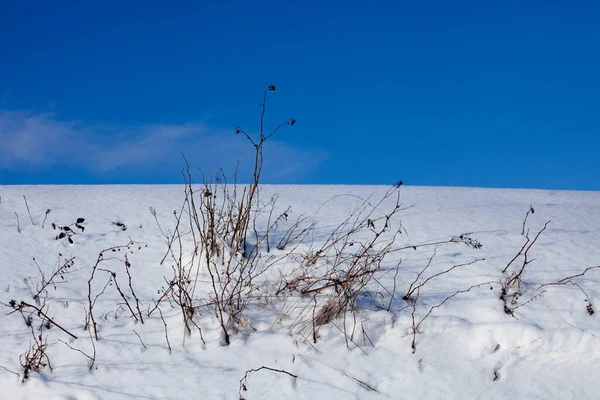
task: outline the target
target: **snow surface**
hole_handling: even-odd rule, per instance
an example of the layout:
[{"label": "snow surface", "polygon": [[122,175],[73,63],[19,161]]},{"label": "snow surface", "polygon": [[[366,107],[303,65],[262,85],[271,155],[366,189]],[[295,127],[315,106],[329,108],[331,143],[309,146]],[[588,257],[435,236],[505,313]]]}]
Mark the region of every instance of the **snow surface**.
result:
[{"label": "snow surface", "polygon": [[[365,297],[356,315],[360,333],[348,344],[340,329],[342,318],[320,328],[317,343],[306,342],[292,331],[294,296],[254,301],[245,313],[250,327],[232,335],[230,346],[220,346],[218,324],[206,308],[194,317],[203,330],[204,344],[196,331],[184,341],[183,324],[179,309],[162,306],[172,350],[167,349],[164,325],[157,313],[136,324],[112,286],[97,302],[99,339],[96,343],[96,363],[90,371],[88,358],[68,345],[92,355],[92,343],[84,327],[90,271],[101,250],[133,241],[148,244],[130,255],[133,286],[146,312],[172,275],[170,259],[159,265],[168,248],[149,207],[154,208],[164,230],[174,228],[173,212],[181,207],[184,186],[0,186],[0,303],[0,399],[239,399],[240,382],[246,371],[264,366],[287,371],[298,378],[266,370],[249,373],[243,395],[247,399],[532,399],[591,399],[600,397],[600,315],[587,313],[585,291],[596,310],[600,311],[600,269],[593,269],[565,285],[538,287],[580,273],[587,267],[600,264],[600,192],[459,188],[401,187],[402,206],[411,206],[397,217],[406,231],[397,237],[397,246],[443,240],[468,231],[484,245],[479,251],[459,243],[394,252],[389,266],[402,260],[396,280],[396,294],[389,312],[386,307],[390,298],[386,292]],[[278,192],[277,210],[292,207],[288,225],[304,212],[318,222],[310,242],[316,245],[355,208],[357,197],[380,196],[389,188],[378,186],[266,186],[261,193],[261,201]],[[548,220],[552,220],[528,255],[534,260],[524,270],[521,302],[534,299],[508,316],[503,310],[499,282],[483,285],[449,300],[425,319],[416,336],[416,352],[412,351],[411,307],[401,298],[435,251],[431,266],[420,280],[454,265],[485,257],[485,261],[462,267],[432,280],[420,291],[415,313],[417,319],[451,294],[479,283],[504,279],[501,271],[523,246],[522,222],[531,204],[535,209],[526,222],[532,239]],[[47,367],[24,383],[12,372],[21,373],[19,357],[29,349],[32,334],[21,316],[6,305],[12,300],[34,303],[33,296],[43,274],[49,276],[59,261],[75,257],[73,268],[47,294],[48,315],[79,338],[73,339],[55,327],[47,331],[52,372]],[[68,225],[83,216],[85,231],[73,236],[74,243],[56,239],[51,224]],[[393,268],[380,276],[384,287],[393,288]],[[112,260],[106,266],[117,270],[122,264]],[[27,200],[35,226],[30,221],[23,195]],[[287,268],[284,262],[272,267],[275,272]],[[523,264],[519,258],[509,272]],[[51,210],[42,229],[46,209]],[[21,231],[17,233],[17,212]]]}]

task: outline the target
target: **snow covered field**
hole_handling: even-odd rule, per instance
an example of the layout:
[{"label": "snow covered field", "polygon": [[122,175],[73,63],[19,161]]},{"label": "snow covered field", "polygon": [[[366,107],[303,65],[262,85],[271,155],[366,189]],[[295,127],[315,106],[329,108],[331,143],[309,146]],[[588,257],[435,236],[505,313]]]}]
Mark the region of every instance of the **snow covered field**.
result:
[{"label": "snow covered field", "polygon": [[[231,336],[231,344],[223,347],[220,328],[210,305],[210,292],[203,289],[210,280],[202,267],[191,279],[198,282],[193,320],[201,330],[185,336],[181,309],[166,297],[157,311],[148,315],[173,278],[174,253],[169,254],[167,240],[175,230],[174,210],[180,210],[184,195],[184,185],[165,186],[2,186],[0,192],[0,399],[237,399],[339,399],[592,399],[600,397],[600,269],[584,269],[600,265],[600,192],[424,187],[400,187],[402,210],[393,217],[393,230],[402,227],[381,267],[359,295],[354,313],[349,311],[322,326],[299,328],[298,318],[319,311],[311,305],[321,298],[291,290],[275,291],[293,275],[285,275],[318,248],[364,199],[378,199],[390,188],[377,186],[263,186],[260,199],[265,203],[278,192],[274,218],[291,206],[291,213],[270,232],[275,244],[301,214],[317,225],[294,250],[294,257],[273,247],[264,260],[275,259],[242,316],[243,322]],[[23,383],[22,355],[35,344],[31,333],[40,334],[40,324],[47,351],[52,370],[47,366]],[[527,215],[530,244],[547,221],[551,221],[528,252],[528,262],[507,299],[508,314],[500,297],[502,288],[523,266],[523,253],[502,273],[526,242],[522,223],[531,205],[536,211]],[[112,247],[129,245],[131,239],[136,245],[106,252],[91,286],[99,339],[92,340],[93,331],[84,329],[89,310],[89,278],[101,252]],[[410,248],[414,245],[446,241],[467,232],[484,246],[480,250],[460,242]],[[82,217],[83,232],[73,225],[72,244],[51,227],[71,225]],[[194,238],[182,230],[184,258],[192,258]],[[37,307],[77,339],[53,325],[30,306],[15,310],[22,303]],[[53,273],[71,259],[72,265],[61,272],[34,298]],[[246,371],[264,366],[287,373],[265,369],[247,374],[243,390],[239,390]],[[409,289],[425,282],[408,301],[402,299]],[[112,271],[127,299],[125,304],[111,278]],[[383,214],[395,204],[389,198],[378,207]],[[266,226],[267,212],[259,221],[258,231]],[[356,239],[368,241],[370,229]],[[458,267],[424,282],[429,278],[454,266]]]}]

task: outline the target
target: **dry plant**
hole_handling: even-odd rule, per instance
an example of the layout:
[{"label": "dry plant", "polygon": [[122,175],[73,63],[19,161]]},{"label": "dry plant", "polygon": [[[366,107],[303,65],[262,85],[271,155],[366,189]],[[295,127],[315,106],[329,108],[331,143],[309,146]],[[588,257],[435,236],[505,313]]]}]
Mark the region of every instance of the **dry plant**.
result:
[{"label": "dry plant", "polygon": [[[101,251],[93,267],[87,283],[88,287],[88,307],[86,315],[85,329],[93,329],[95,339],[98,340],[98,329],[96,319],[94,315],[94,307],[97,301],[105,292],[109,286],[114,286],[136,322],[144,323],[139,300],[133,288],[133,279],[131,273],[131,264],[127,253],[133,254],[135,250],[141,250],[145,244],[130,240],[128,244],[124,245],[110,247]],[[110,261],[117,261],[124,266],[125,273],[127,277],[127,288],[119,284],[115,270],[100,267]],[[93,288],[93,284],[97,272],[103,272],[109,276],[101,291],[96,293]]]},{"label": "dry plant", "polygon": [[432,261],[436,254],[435,250],[433,254],[429,259],[427,264],[418,274],[414,281],[410,285],[406,293],[403,297],[404,300],[409,301],[416,301],[415,292],[419,292],[423,287],[433,279],[449,273],[455,269],[466,266],[469,266],[482,261],[485,261],[485,257],[467,262],[454,265],[440,272],[433,274],[427,278],[419,282],[419,280],[424,272],[430,267]]},{"label": "dry plant", "polygon": [[[420,299],[421,291],[433,280],[444,276],[459,268],[470,266],[486,260],[481,258],[453,265],[439,272],[431,274],[426,278],[422,278],[425,272],[429,270],[437,253],[439,246],[444,245],[461,243],[473,249],[477,250],[482,248],[482,244],[476,239],[470,236],[470,232],[449,238],[448,240],[428,243],[423,243],[412,248],[435,246],[432,254],[425,265],[410,284],[405,294],[402,298],[407,302],[412,309],[411,314],[411,323],[412,339],[411,346],[413,353],[416,351],[416,338],[420,328],[434,310],[443,306],[446,302],[460,294],[470,292],[472,289],[491,284],[496,282],[485,282],[472,285],[465,289],[458,290],[445,297],[441,302],[430,307],[428,311],[420,318],[417,317],[417,311],[422,305]],[[402,246],[401,249],[406,249],[410,246]]]},{"label": "dry plant", "polygon": [[[176,222],[175,228],[167,234],[162,229],[155,210],[151,207],[151,212],[154,216],[160,230],[164,236],[168,245],[168,249],[161,263],[170,255],[172,260],[173,279],[167,280],[167,286],[158,291],[163,294],[155,303],[153,308],[147,312],[149,317],[158,309],[164,325],[167,343],[170,350],[167,327],[160,308],[162,302],[166,300],[173,302],[180,308],[184,324],[183,344],[185,344],[185,338],[192,333],[193,328],[198,329],[202,341],[204,342],[201,328],[193,319],[196,313],[196,309],[193,302],[197,279],[200,272],[198,261],[199,246],[196,240],[192,240],[192,249],[185,248],[190,240],[185,240],[185,236],[191,233],[185,227],[186,221],[182,221],[189,201],[186,185],[186,197],[180,210],[173,212]],[[190,259],[186,260],[189,254]]]},{"label": "dry plant", "polygon": [[36,285],[36,292],[33,296],[33,299],[38,302],[41,295],[45,293],[47,294],[46,289],[50,286],[56,290],[57,284],[64,282],[66,277],[70,272],[75,263],[75,256],[61,261],[62,254],[60,254],[56,265],[49,277],[46,276],[34,257],[33,260],[37,267],[41,278],[39,285]]},{"label": "dry plant", "polygon": [[241,393],[248,390],[247,383],[248,375],[254,372],[258,372],[262,370],[283,374],[290,376],[294,381],[298,378],[298,376],[287,371],[280,369],[271,368],[271,367],[262,366],[262,367],[255,369],[251,369],[246,371],[243,378],[240,379],[239,394],[239,400],[246,400]]},{"label": "dry plant", "polygon": [[586,307],[586,311],[591,317],[595,312],[593,305],[586,291],[578,283],[573,281],[573,279],[581,277],[585,275],[588,271],[600,268],[600,265],[586,267],[582,272],[574,275],[568,276],[556,282],[549,283],[543,284],[538,287],[538,291],[539,290],[544,287],[559,285],[563,285],[570,284],[576,287],[583,293],[585,297]]},{"label": "dry plant", "polygon": [[522,230],[521,235],[525,236],[526,227],[526,223],[528,218],[530,214],[534,214],[535,213],[535,209],[531,205],[530,207],[526,213],[522,225]]},{"label": "dry plant", "polygon": [[78,348],[72,346],[68,343],[60,339],[57,340],[62,343],[68,347],[68,348],[81,354],[86,357],[89,361],[89,366],[88,366],[90,371],[94,368],[96,361],[96,357],[97,353],[96,350],[96,346],[90,330],[88,330],[88,333],[90,341],[92,348],[92,355],[90,355],[82,350]]},{"label": "dry plant", "polygon": [[[18,312],[31,333],[31,337],[29,349],[19,357],[20,362],[22,369],[22,381],[24,382],[29,379],[32,372],[40,373],[47,366],[52,372],[52,366],[47,351],[50,346],[44,333],[54,327],[56,327],[67,334],[75,340],[77,337],[64,328],[47,315],[48,307],[45,302],[45,299],[39,307],[23,301],[19,302],[13,299],[6,305],[13,310],[9,315]],[[36,325],[36,319],[39,324],[37,330],[33,327]]]},{"label": "dry plant", "polygon": [[[20,374],[12,370],[1,365],[0,364],[0,368],[4,370],[5,370],[5,371],[17,376],[19,378],[20,378]],[[0,202],[1,204],[1,200]]]},{"label": "dry plant", "polygon": [[165,336],[166,342],[170,353],[172,350],[168,334],[168,327],[166,321],[165,322],[162,312],[163,311],[159,308],[158,308],[161,320],[163,323],[165,332]]},{"label": "dry plant", "polygon": [[525,236],[526,240],[522,247],[506,266],[501,273],[506,273],[511,265],[521,258],[521,263],[519,268],[503,278],[500,298],[504,304],[504,312],[514,317],[514,311],[542,297],[546,292],[545,288],[551,286],[564,285],[569,284],[576,287],[585,295],[586,311],[590,316],[595,313],[590,297],[580,284],[572,280],[584,276],[588,271],[600,268],[600,266],[591,266],[586,268],[580,273],[566,277],[556,282],[546,283],[539,286],[536,292],[526,301],[519,301],[523,293],[522,277],[528,265],[535,260],[529,258],[529,252],[551,221],[547,221],[541,229],[540,229],[532,240],[529,236],[529,229],[526,230],[526,222],[529,215],[534,213],[534,208],[531,206],[525,216],[522,226],[522,234]]},{"label": "dry plant", "polygon": [[458,290],[444,298],[441,302],[430,307],[428,311],[420,318],[416,318],[417,309],[419,304],[419,297],[422,286],[418,286],[414,295],[410,300],[412,308],[411,317],[412,325],[411,323],[412,338],[411,347],[414,354],[416,351],[416,337],[421,326],[434,310],[443,306],[446,302],[460,294],[463,294],[469,292],[473,289],[492,284],[497,283],[496,281],[489,281],[469,286],[468,289]]},{"label": "dry plant", "polygon": [[[318,327],[332,322],[339,317],[343,318],[342,327],[334,326],[344,333],[347,345],[355,343],[356,332],[362,333],[364,343],[371,342],[367,334],[357,322],[356,316],[357,302],[361,295],[369,296],[382,304],[381,308],[389,311],[396,296],[396,281],[402,261],[396,261],[393,267],[389,266],[391,262],[389,255],[398,252],[448,244],[464,244],[473,249],[481,249],[481,243],[466,233],[443,240],[397,246],[397,236],[403,232],[402,224],[398,220],[398,213],[413,206],[403,207],[400,201],[400,182],[387,191],[378,202],[373,202],[369,199],[362,199],[346,219],[330,233],[318,248],[312,248],[303,254],[298,266],[291,272],[291,278],[283,277],[281,286],[276,295],[297,293],[301,296],[284,314],[294,314],[293,309],[299,308],[300,312],[291,324],[293,330],[306,341],[316,343]],[[449,273],[455,269],[483,261],[479,259],[456,265],[419,281],[432,262],[433,256],[411,284],[403,299],[416,304],[415,294],[433,279]],[[393,284],[388,287],[381,283],[381,276],[394,270]],[[386,213],[382,213],[385,203],[390,200],[396,200]],[[351,322],[346,319],[351,316]]]},{"label": "dry plant", "polygon": [[[254,148],[254,163],[250,185],[237,184],[237,170],[232,183],[228,183],[222,170],[214,177],[204,177],[197,191],[193,184],[189,164],[185,158],[186,167],[183,171],[185,186],[185,198],[179,213],[175,212],[176,224],[175,229],[167,234],[161,229],[167,240],[168,248],[165,258],[170,255],[173,262],[174,277],[168,280],[168,286],[150,314],[166,299],[173,300],[181,307],[186,329],[190,334],[194,314],[199,307],[208,307],[216,318],[221,328],[221,345],[230,344],[230,331],[249,324],[241,315],[258,290],[254,283],[274,262],[273,257],[264,258],[259,249],[264,245],[270,251],[269,232],[289,215],[289,210],[280,214],[271,223],[276,197],[264,207],[270,208],[269,224],[263,234],[258,233],[256,220],[261,211],[259,199],[259,186],[263,163],[263,149],[266,142],[285,125],[295,125],[295,119],[288,118],[268,133],[265,129],[265,118],[267,94],[276,90],[271,84],[264,92],[260,116],[258,137],[254,138],[240,127],[236,128],[236,133],[244,135]],[[196,305],[195,300],[200,273],[208,278],[208,300]],[[254,241],[250,236],[250,227],[254,228]],[[192,241],[192,247],[188,249],[189,243],[186,236]]]},{"label": "dry plant", "polygon": [[[395,185],[387,191],[377,202],[372,203],[370,198],[360,200],[358,205],[342,223],[334,229],[318,247],[310,249],[300,255],[298,266],[291,271],[290,278],[282,277],[281,285],[276,294],[300,295],[298,301],[293,304],[289,312],[298,307],[298,303],[304,303],[291,325],[291,329],[306,341],[312,336],[312,342],[316,344],[318,327],[331,322],[339,316],[344,316],[343,327],[339,328],[344,334],[347,344],[353,342],[357,325],[355,310],[358,298],[374,280],[375,274],[382,272],[388,255],[392,252],[394,243],[402,228],[395,218],[403,208],[400,202],[400,192]],[[389,200],[394,201],[388,212],[380,214],[382,204]],[[352,328],[347,328],[346,315],[349,310],[353,319]]]},{"label": "dry plant", "polygon": [[[259,249],[263,244],[268,243],[269,233],[279,222],[282,218],[287,218],[287,212],[283,212],[271,225],[267,226],[265,234],[259,235],[255,229],[255,240],[252,244],[248,233],[251,222],[256,227],[256,219],[260,213],[259,194],[259,186],[263,163],[263,144],[284,126],[295,124],[295,119],[288,118],[268,133],[264,133],[267,93],[275,91],[275,86],[270,85],[264,92],[259,123],[258,137],[254,138],[241,128],[236,128],[236,133],[244,135],[254,148],[253,176],[250,185],[241,187],[237,183],[237,172],[231,185],[228,184],[222,171],[214,180],[204,179],[198,198],[199,202],[198,209],[195,205],[195,198],[188,167],[186,178],[188,209],[190,215],[192,230],[196,232],[200,241],[203,266],[210,279],[212,309],[218,320],[221,327],[221,345],[230,344],[229,331],[240,325],[248,323],[240,317],[258,288],[252,283],[265,272],[272,263],[264,261]],[[272,208],[277,200],[272,199]]]},{"label": "dry plant", "polygon": [[40,373],[44,367],[48,367],[52,371],[52,366],[49,358],[47,352],[49,346],[46,338],[43,334],[41,329],[37,336],[32,327],[31,329],[32,337],[33,341],[30,344],[30,348],[23,354],[19,358],[23,372],[22,382],[24,382],[30,378],[31,371],[32,372]]},{"label": "dry plant", "polygon": [[77,336],[72,333],[48,315],[49,306],[47,303],[47,289],[50,285],[56,288],[56,280],[59,278],[64,281],[64,276],[69,273],[71,268],[74,264],[75,258],[65,259],[61,262],[59,253],[59,258],[56,266],[49,277],[47,279],[38,263],[33,259],[39,270],[41,277],[41,282],[32,289],[35,305],[24,301],[10,300],[9,304],[3,304],[13,310],[8,314],[19,313],[31,334],[29,348],[25,353],[21,354],[19,358],[22,370],[22,381],[24,382],[30,378],[32,372],[40,373],[44,368],[48,367],[52,372],[52,365],[48,353],[48,349],[52,346],[48,342],[45,332],[53,328],[57,328],[69,336],[73,339],[77,339]]},{"label": "dry plant", "polygon": [[281,236],[276,246],[277,249],[281,251],[288,250],[288,246],[294,244],[294,249],[290,251],[293,252],[297,248],[299,244],[304,242],[308,235],[313,232],[316,225],[316,221],[310,222],[310,218],[302,213],[296,220]]},{"label": "dry plant", "polygon": [[17,213],[18,212],[15,212],[17,223],[17,231],[20,235],[21,231],[19,217]]},{"label": "dry plant", "polygon": [[63,225],[63,226],[52,223],[52,228],[55,230],[60,230],[59,234],[54,239],[58,240],[66,238],[70,244],[73,244],[74,242],[72,238],[76,233],[73,228],[73,226],[77,227],[82,233],[86,228],[82,225],[85,219],[80,217],[81,218],[77,218],[76,222],[69,225]]},{"label": "dry plant", "polygon": [[460,243],[464,244],[474,249],[481,249],[483,246],[478,240],[471,237],[472,232],[467,232],[459,235],[454,236],[449,239],[434,241],[427,242],[415,244],[404,245],[393,249],[392,252],[403,251],[409,249],[417,250],[419,248],[430,247],[434,246],[437,247],[441,245]]},{"label": "dry plant", "polygon": [[9,302],[8,306],[14,310],[9,315],[18,311],[23,318],[26,326],[31,327],[36,316],[41,322],[41,326],[49,330],[53,325],[74,339],[78,338],[73,334],[54,321],[55,320],[46,314],[48,308],[45,301],[39,306],[33,305],[23,301],[19,302],[13,299]]},{"label": "dry plant", "polygon": [[48,215],[51,211],[51,209],[49,208],[45,211],[45,215],[42,223],[42,228],[44,228],[46,220],[47,220]]},{"label": "dry plant", "polygon": [[551,221],[547,221],[542,228],[537,233],[532,240],[529,235],[529,229],[525,230],[526,221],[530,213],[535,212],[532,206],[526,214],[523,223],[522,232],[526,239],[524,244],[514,257],[513,257],[502,271],[505,275],[510,266],[516,261],[520,259],[521,263],[520,267],[506,276],[501,281],[501,293],[500,298],[503,302],[504,312],[509,315],[514,316],[514,311],[519,308],[543,296],[544,291],[539,292],[533,296],[528,300],[524,302],[518,302],[523,292],[522,281],[522,277],[528,265],[535,260],[529,258],[529,252]]},{"label": "dry plant", "polygon": [[32,217],[28,203],[26,198],[24,194],[23,197],[26,207],[27,211],[31,221],[32,225],[36,225],[35,224]]}]

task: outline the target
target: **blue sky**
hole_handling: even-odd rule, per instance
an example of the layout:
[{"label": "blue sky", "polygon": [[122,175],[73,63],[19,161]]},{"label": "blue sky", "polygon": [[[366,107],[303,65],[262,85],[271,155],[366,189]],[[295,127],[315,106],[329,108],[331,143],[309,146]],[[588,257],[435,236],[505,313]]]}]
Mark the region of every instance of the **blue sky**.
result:
[{"label": "blue sky", "polygon": [[406,184],[600,190],[600,23],[600,4],[596,1],[372,1],[278,1],[160,2],[156,1],[48,2],[0,2],[0,184],[131,183],[181,183],[182,151],[195,168],[232,171],[238,160],[242,171],[250,167],[252,147],[234,132],[236,125],[256,134],[263,88],[272,83],[278,88],[268,99],[266,121],[270,127],[291,116],[298,124],[278,133],[266,146],[265,183],[389,184],[402,179]]}]

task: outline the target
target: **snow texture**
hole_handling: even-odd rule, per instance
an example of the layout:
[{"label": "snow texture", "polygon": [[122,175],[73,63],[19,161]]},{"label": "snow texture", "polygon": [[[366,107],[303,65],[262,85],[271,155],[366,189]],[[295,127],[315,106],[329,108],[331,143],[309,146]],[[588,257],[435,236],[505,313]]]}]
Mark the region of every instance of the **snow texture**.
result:
[{"label": "snow texture", "polygon": [[[464,188],[401,187],[401,202],[405,208],[394,221],[405,229],[396,238],[395,247],[445,240],[467,231],[484,245],[478,250],[460,243],[406,249],[391,254],[377,284],[360,296],[356,312],[319,328],[316,343],[298,336],[293,330],[295,304],[305,304],[297,293],[253,301],[245,312],[247,326],[232,334],[230,346],[221,346],[219,325],[199,296],[194,300],[199,306],[194,319],[202,329],[205,344],[197,331],[185,337],[180,309],[166,302],[161,306],[172,351],[167,348],[164,325],[158,314],[147,315],[172,275],[172,258],[160,265],[168,246],[149,208],[154,209],[164,232],[174,228],[174,210],[179,210],[184,196],[183,186],[0,186],[0,375],[0,399],[239,399],[240,381],[247,371],[265,366],[298,376],[267,370],[248,373],[242,396],[247,399],[531,399],[598,398],[600,391],[600,316],[588,310],[600,311],[600,269],[592,269],[564,284],[539,287],[581,273],[585,268],[600,265],[600,192],[585,192]],[[291,216],[272,233],[276,238],[303,213],[318,224],[308,239],[314,248],[364,199],[381,197],[389,188],[378,186],[265,186],[260,195],[263,201],[278,193],[276,213],[291,207]],[[93,349],[89,331],[84,330],[88,301],[88,278],[101,250],[126,244],[131,240],[142,243],[129,251],[133,289],[140,300],[144,323],[136,322],[113,286],[109,286],[95,304],[99,333],[94,367],[89,369]],[[56,267],[74,257],[72,267],[44,291],[47,315],[78,338],[74,339],[56,327],[43,331],[49,345],[47,352],[53,369],[44,368],[23,383],[20,357],[32,343],[31,330],[9,304],[11,300],[37,305],[33,295]],[[517,302],[512,316],[504,312],[500,282],[523,265],[521,256],[504,275],[502,271],[527,240],[521,232],[525,214],[531,205],[536,209],[526,220],[531,240],[548,220],[552,220],[530,251]],[[421,288],[414,310],[417,321],[451,294],[484,282],[492,282],[461,293],[434,309],[419,327],[413,353],[412,304],[401,298],[436,251],[420,280],[458,264],[486,258],[432,279]],[[71,224],[84,217],[84,232],[74,227],[73,245],[58,236],[51,223],[62,226]],[[122,263],[114,259],[102,265],[117,272],[120,285],[128,287]],[[274,265],[266,286],[291,267],[286,260]],[[358,327],[350,343],[342,331],[343,324]],[[95,290],[101,290],[109,275],[100,272]],[[207,277],[201,272],[197,279],[204,283]]]}]

